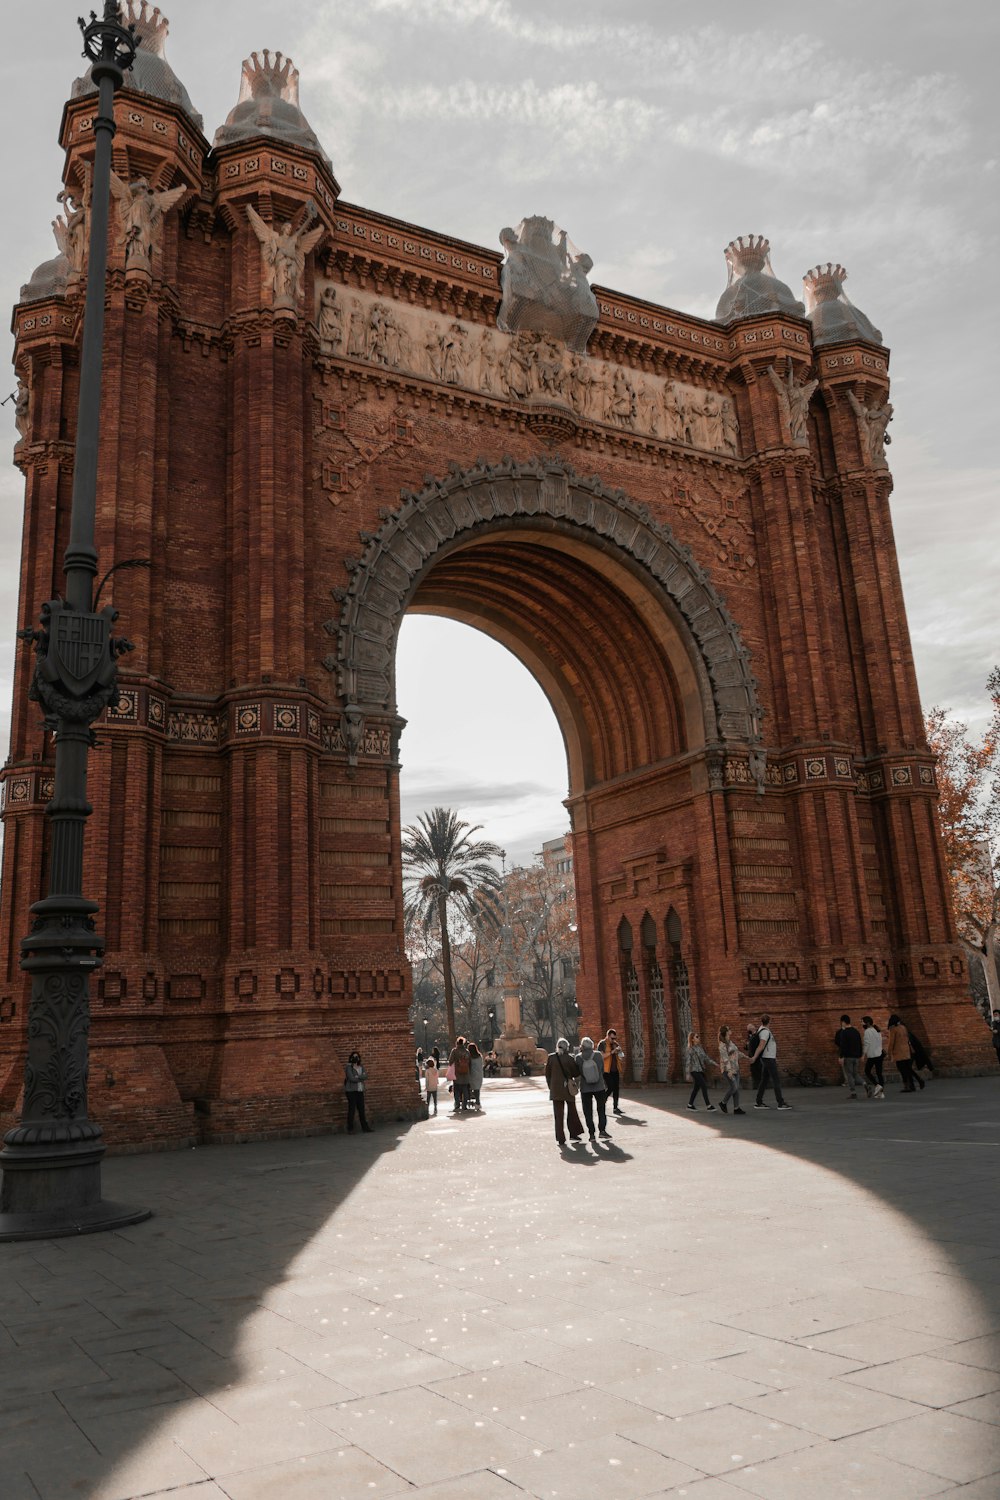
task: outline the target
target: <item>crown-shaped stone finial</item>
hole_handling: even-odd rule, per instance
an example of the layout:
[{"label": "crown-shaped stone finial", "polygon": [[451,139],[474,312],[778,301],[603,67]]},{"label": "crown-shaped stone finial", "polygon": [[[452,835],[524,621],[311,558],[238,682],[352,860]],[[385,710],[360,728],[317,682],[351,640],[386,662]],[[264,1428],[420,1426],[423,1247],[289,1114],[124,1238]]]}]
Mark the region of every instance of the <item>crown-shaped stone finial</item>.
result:
[{"label": "crown-shaped stone finial", "polygon": [[[132,66],[125,75],[125,88],[179,106],[201,131],[203,124],[202,117],[195,109],[185,87],[176,76],[166,57],[166,41],[169,29],[168,19],[151,0],[119,0],[118,13],[121,25],[134,27],[137,44],[137,50]],[[73,83],[72,93],[74,99],[97,91],[89,69],[86,74]]]},{"label": "crown-shaped stone finial", "polygon": [[841,265],[828,262],[825,267],[821,264],[806,272],[803,278],[807,315],[818,303],[831,301],[840,296],[848,273]]},{"label": "crown-shaped stone finial", "polygon": [[743,317],[776,312],[803,316],[803,304],[795,299],[789,287],[775,277],[770,260],[770,242],[764,235],[747,234],[733,239],[724,251],[728,272],[728,282],[717,307],[716,321],[727,324]]},{"label": "crown-shaped stone finial", "polygon": [[805,273],[803,281],[806,314],[813,326],[813,341],[815,346],[847,342],[858,339],[879,344],[883,343],[881,333],[860,310],[853,305],[844,290],[848,272],[838,263],[819,264]]},{"label": "crown-shaped stone finial", "polygon": [[299,106],[299,74],[291,60],[278,51],[272,55],[269,49],[263,49],[261,53],[254,52],[243,62],[239,102],[270,97],[279,98],[295,107]]},{"label": "crown-shaped stone finial", "polygon": [[161,57],[165,56],[165,45],[170,23],[157,6],[148,4],[148,0],[122,0],[120,11],[123,26],[134,26],[136,39],[140,48]]},{"label": "crown-shaped stone finial", "polygon": [[263,49],[253,53],[243,61],[238,101],[216,133],[214,143],[217,149],[260,136],[284,141],[319,155],[329,168],[329,160],[299,106],[299,74],[292,61],[280,52]]},{"label": "crown-shaped stone finial", "polygon": [[724,256],[730,273],[730,280],[749,273],[763,271],[768,264],[770,249],[769,239],[761,235],[748,234],[745,238],[741,235],[729,243],[724,252]]}]

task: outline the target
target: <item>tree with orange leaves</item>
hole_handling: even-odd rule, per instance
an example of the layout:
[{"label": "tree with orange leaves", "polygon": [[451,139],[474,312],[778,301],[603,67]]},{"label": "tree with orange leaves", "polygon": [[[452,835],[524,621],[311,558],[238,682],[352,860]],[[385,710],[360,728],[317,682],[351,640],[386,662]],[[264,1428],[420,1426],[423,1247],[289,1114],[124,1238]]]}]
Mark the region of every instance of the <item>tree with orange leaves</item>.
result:
[{"label": "tree with orange leaves", "polygon": [[995,668],[986,682],[992,703],[991,719],[981,743],[970,740],[967,724],[948,717],[948,711],[935,706],[926,716],[926,731],[929,745],[937,757],[938,809],[959,934],[971,962],[982,963],[991,1008],[1000,1008],[1000,795],[1000,667]]}]

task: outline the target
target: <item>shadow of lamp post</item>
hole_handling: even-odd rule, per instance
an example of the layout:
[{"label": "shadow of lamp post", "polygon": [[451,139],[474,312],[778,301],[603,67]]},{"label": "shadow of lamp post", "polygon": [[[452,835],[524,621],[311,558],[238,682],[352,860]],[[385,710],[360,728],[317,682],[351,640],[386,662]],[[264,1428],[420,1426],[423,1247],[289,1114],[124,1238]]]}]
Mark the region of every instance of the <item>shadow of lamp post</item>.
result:
[{"label": "shadow of lamp post", "polygon": [[104,944],[95,929],[96,903],[83,897],[84,832],[87,816],[87,763],[93,724],[116,695],[117,656],[131,648],[127,641],[112,637],[113,606],[97,611],[93,591],[98,562],[95,539],[106,269],[114,95],[136,54],[134,31],[121,26],[117,0],[105,0],[103,17],[82,21],[84,48],[98,92],[89,249],[69,540],[64,559],[66,596],[41,605],[41,629],[19,632],[34,643],[36,658],[30,696],[41,704],[55,739],[54,793],[47,810],[51,832],[48,896],[32,905],[32,929],[21,945],[21,965],[31,976],[23,1105],[20,1123],[6,1134],[1,1154],[0,1240],[44,1238],[117,1228],[147,1218],[151,1211],[103,1201],[101,1194],[102,1131],[87,1115],[89,974],[101,964]]}]

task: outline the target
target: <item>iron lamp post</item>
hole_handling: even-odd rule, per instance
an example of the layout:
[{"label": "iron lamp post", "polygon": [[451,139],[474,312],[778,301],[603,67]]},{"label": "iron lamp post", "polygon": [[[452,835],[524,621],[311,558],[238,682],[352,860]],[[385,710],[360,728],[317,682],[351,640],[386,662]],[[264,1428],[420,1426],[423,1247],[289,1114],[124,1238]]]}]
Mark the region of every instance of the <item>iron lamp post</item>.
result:
[{"label": "iron lamp post", "polygon": [[31,975],[23,1106],[20,1123],[6,1134],[1,1154],[0,1240],[47,1238],[117,1228],[146,1219],[151,1211],[103,1201],[101,1194],[102,1131],[87,1115],[89,978],[102,961],[104,944],[94,925],[97,904],[83,896],[84,830],[91,809],[87,801],[87,759],[93,739],[92,725],[116,694],[117,657],[132,646],[110,634],[116,610],[95,608],[94,587],[98,561],[95,540],[106,269],[114,95],[136,55],[134,31],[121,26],[117,0],[105,0],[103,16],[80,22],[85,51],[98,92],[89,247],[69,542],[64,557],[66,595],[41,605],[41,629],[19,632],[34,643],[36,659],[30,697],[40,703],[55,738],[54,794],[47,808],[51,834],[48,894],[32,906],[32,928],[21,944],[21,967]]}]

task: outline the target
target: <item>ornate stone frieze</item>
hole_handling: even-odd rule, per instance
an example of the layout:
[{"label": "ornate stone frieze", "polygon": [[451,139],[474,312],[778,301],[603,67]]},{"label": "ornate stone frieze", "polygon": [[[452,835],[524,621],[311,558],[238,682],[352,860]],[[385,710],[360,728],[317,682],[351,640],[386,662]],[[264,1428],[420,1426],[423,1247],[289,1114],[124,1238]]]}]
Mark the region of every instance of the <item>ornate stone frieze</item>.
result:
[{"label": "ornate stone frieze", "polygon": [[564,408],[570,418],[730,457],[739,455],[739,427],[733,400],[715,391],[649,374],[575,352],[554,336],[533,331],[509,334],[458,319],[447,319],[421,308],[403,307],[372,294],[326,281],[318,288],[315,321],[321,349],[325,354],[371,367],[522,404],[527,412],[533,407]]}]

